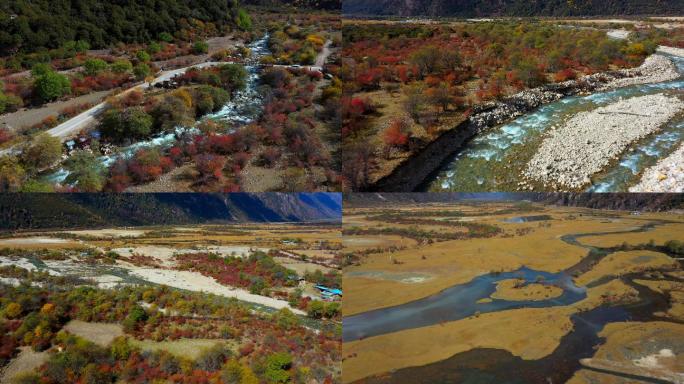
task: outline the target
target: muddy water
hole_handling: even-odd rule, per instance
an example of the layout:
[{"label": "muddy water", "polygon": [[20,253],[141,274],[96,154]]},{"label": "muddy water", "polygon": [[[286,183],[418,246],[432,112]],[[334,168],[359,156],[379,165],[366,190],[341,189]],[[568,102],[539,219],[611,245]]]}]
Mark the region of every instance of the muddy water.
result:
[{"label": "muddy water", "polygon": [[[535,111],[495,128],[475,138],[453,157],[422,188],[431,191],[515,191],[520,180],[520,175],[542,139],[545,132],[553,127],[558,126],[578,112],[590,110],[616,102],[621,99],[684,89],[684,76],[676,80],[661,83],[630,86],[606,92],[600,92],[587,96],[568,97],[541,107]],[[594,176],[589,191],[602,192],[610,192],[627,191],[629,187],[637,183],[641,172],[669,154],[684,140],[684,117],[680,116],[666,125],[658,132],[650,136],[625,152],[619,159],[617,163],[602,173]],[[676,64],[680,72],[684,75],[684,58],[669,56]]]}]

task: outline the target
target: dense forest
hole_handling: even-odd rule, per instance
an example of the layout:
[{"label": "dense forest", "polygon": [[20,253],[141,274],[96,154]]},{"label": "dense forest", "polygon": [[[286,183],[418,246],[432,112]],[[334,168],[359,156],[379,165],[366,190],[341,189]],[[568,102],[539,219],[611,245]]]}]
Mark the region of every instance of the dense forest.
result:
[{"label": "dense forest", "polygon": [[308,194],[250,194],[244,193],[222,194],[185,194],[179,193],[157,194],[34,194],[0,194],[0,230],[10,230],[36,228],[79,227],[91,226],[181,224],[215,222],[267,222],[329,220],[338,220],[341,216],[341,196],[337,194],[314,193]]},{"label": "dense forest", "polygon": [[238,25],[242,15],[236,0],[224,1],[182,0],[150,0],[146,1],[124,0],[113,1],[107,0],[11,0],[0,3],[0,54],[5,55],[20,52],[38,52],[47,49],[62,48],[70,42],[82,41],[86,43],[92,48],[102,48],[114,43],[121,42],[129,43],[150,41],[171,36],[185,40],[193,37],[185,35],[202,27],[219,31]]},{"label": "dense forest", "polygon": [[438,16],[475,17],[482,16],[583,16],[616,15],[680,15],[684,9],[684,0],[532,0],[381,0],[377,1],[355,0],[345,0],[343,4],[343,13],[348,14],[371,15],[390,15],[413,16],[417,15]]}]

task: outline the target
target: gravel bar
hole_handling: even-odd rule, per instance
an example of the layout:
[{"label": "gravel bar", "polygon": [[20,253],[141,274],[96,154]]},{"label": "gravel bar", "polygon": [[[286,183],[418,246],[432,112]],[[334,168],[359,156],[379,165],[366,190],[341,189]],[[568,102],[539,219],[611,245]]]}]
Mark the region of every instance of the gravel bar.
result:
[{"label": "gravel bar", "polygon": [[576,190],[591,183],[590,176],[601,171],[633,143],[657,130],[684,109],[684,102],[677,97],[659,94],[629,98],[591,111],[581,112],[569,119],[563,126],[550,132],[528,164],[523,176],[529,179],[538,181],[554,189],[567,189]]}]

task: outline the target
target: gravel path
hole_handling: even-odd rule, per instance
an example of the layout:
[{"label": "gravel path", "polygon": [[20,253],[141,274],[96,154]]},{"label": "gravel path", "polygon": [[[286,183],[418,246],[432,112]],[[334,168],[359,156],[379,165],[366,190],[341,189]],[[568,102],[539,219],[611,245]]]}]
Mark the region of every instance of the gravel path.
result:
[{"label": "gravel path", "polygon": [[644,173],[640,182],[628,190],[631,192],[663,192],[680,193],[684,192],[684,143],[678,149],[669,156],[661,160],[655,165],[647,169]]},{"label": "gravel path", "polygon": [[590,177],[603,169],[632,143],[656,131],[664,124],[684,109],[684,102],[677,97],[656,94],[626,99],[591,111],[581,112],[571,118],[562,126],[550,132],[548,137],[543,142],[523,173],[524,177],[541,182],[546,186],[556,189],[578,189],[590,183]]}]

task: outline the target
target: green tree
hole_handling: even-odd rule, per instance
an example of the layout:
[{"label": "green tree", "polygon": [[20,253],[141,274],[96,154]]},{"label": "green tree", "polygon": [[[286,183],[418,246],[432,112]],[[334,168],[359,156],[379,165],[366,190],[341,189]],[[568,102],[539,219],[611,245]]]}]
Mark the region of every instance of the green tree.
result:
[{"label": "green tree", "polygon": [[269,384],[278,384],[290,382],[291,375],[290,368],[291,370],[293,360],[291,355],[285,352],[279,352],[269,355],[266,360],[264,376]]},{"label": "green tree", "polygon": [[34,65],[31,69],[31,73],[34,78],[37,78],[45,75],[49,73],[53,72],[53,70],[51,66],[47,64],[43,63],[39,63]]},{"label": "green tree", "polygon": [[100,131],[106,137],[118,142],[122,142],[128,139],[140,139],[148,137],[152,133],[153,123],[153,117],[146,113],[143,107],[132,107],[123,111],[115,108],[108,110],[104,114],[100,124]]},{"label": "green tree", "polygon": [[129,60],[123,59],[114,62],[111,67],[112,71],[116,73],[124,73],[131,72],[133,69],[132,63]]},{"label": "green tree", "polygon": [[80,191],[87,192],[96,192],[101,190],[104,184],[105,179],[104,175],[105,171],[105,167],[97,157],[91,151],[79,150],[73,153],[65,163],[65,168],[70,172],[65,181],[70,184],[75,184]]},{"label": "green tree", "polygon": [[170,33],[166,32],[163,32],[158,35],[159,40],[169,43],[173,41],[173,37]]},{"label": "green tree", "polygon": [[248,31],[252,30],[252,21],[250,16],[246,10],[241,8],[240,8],[237,13],[237,14],[235,21],[236,25],[237,23],[238,28],[244,31]]},{"label": "green tree", "polygon": [[307,309],[307,315],[312,318],[317,319],[319,319],[323,317],[325,308],[325,304],[321,301],[317,300],[312,300],[314,301],[309,302]]},{"label": "green tree", "polygon": [[141,63],[137,65],[134,67],[133,72],[137,80],[143,80],[148,76],[151,74],[151,70],[149,66],[145,63]]},{"label": "green tree", "polygon": [[247,80],[248,74],[246,70],[243,65],[237,64],[227,64],[219,67],[219,74],[223,87],[228,90],[232,92],[245,89]]},{"label": "green tree", "polygon": [[101,59],[93,58],[94,59],[89,59],[85,61],[84,65],[85,69],[85,73],[90,76],[94,76],[107,69],[108,63]]},{"label": "green tree", "polygon": [[110,346],[110,353],[113,358],[117,360],[127,360],[131,354],[135,350],[130,344],[126,336],[117,336],[112,342]]},{"label": "green tree", "polygon": [[140,52],[139,50],[136,54],[137,59],[142,62],[145,63],[149,62],[151,59],[151,57],[149,53],[145,51],[141,50]]},{"label": "green tree", "polygon": [[62,152],[62,145],[60,139],[47,133],[42,133],[35,138],[24,152],[22,156],[22,160],[27,167],[33,170],[40,170],[52,165],[61,158]]},{"label": "green tree", "polygon": [[324,316],[327,318],[331,319],[336,317],[340,312],[340,304],[336,302],[330,302],[325,305],[324,312]]},{"label": "green tree", "polygon": [[65,95],[71,92],[71,87],[69,79],[65,76],[52,71],[50,71],[38,77],[34,84],[34,91],[40,100],[44,102],[52,101]]},{"label": "green tree", "polygon": [[127,317],[123,320],[122,324],[123,324],[125,330],[130,331],[135,330],[138,325],[146,321],[148,317],[148,315],[144,308],[138,305],[132,308]]},{"label": "green tree", "polygon": [[149,43],[147,48],[147,52],[153,55],[161,51],[162,50],[162,46],[157,42],[152,42],[150,43]]},{"label": "green tree", "polygon": [[196,54],[204,54],[208,53],[209,46],[207,42],[202,41],[198,41],[193,44],[193,53]]}]

